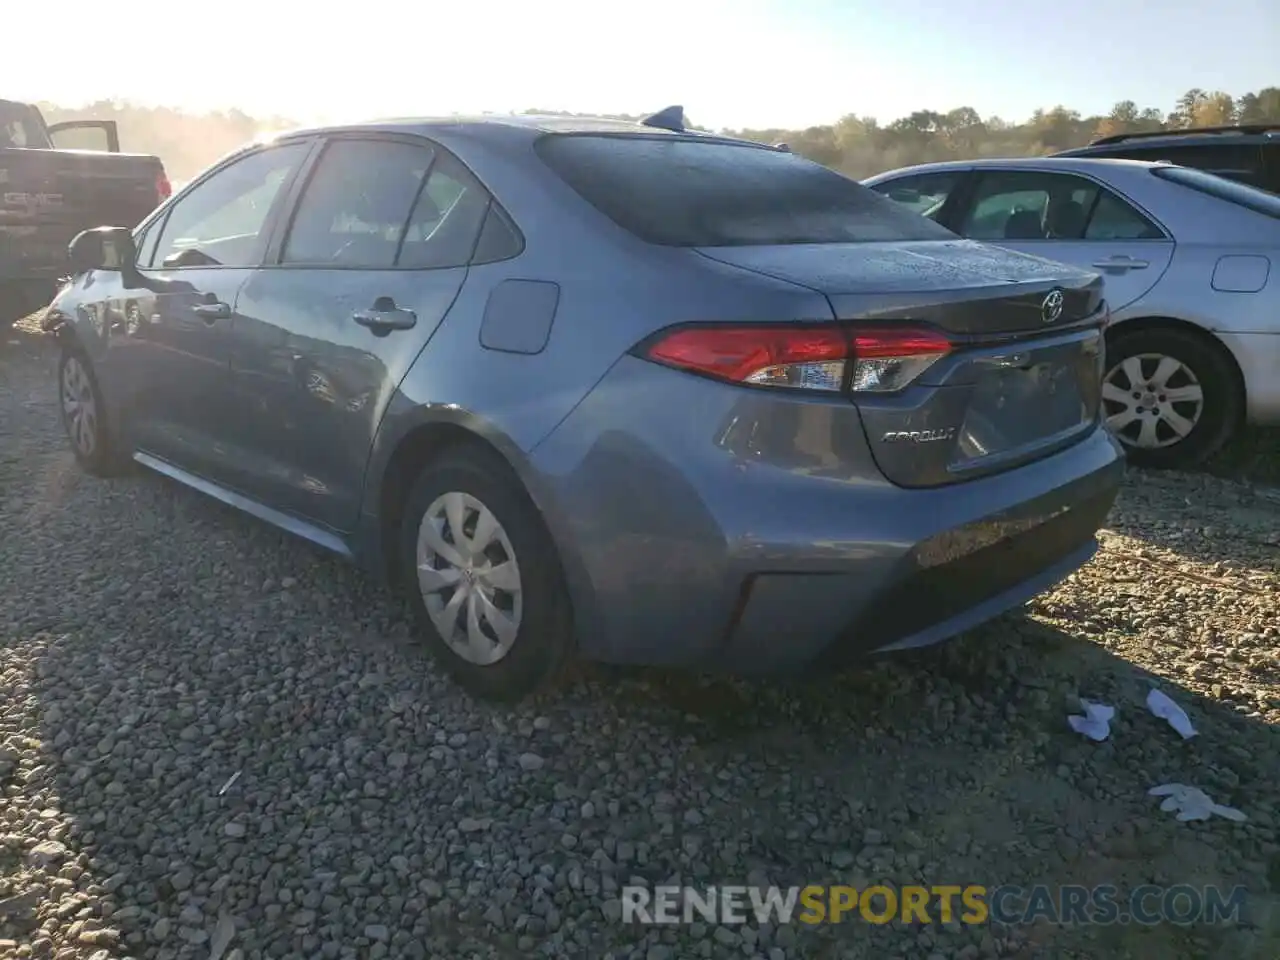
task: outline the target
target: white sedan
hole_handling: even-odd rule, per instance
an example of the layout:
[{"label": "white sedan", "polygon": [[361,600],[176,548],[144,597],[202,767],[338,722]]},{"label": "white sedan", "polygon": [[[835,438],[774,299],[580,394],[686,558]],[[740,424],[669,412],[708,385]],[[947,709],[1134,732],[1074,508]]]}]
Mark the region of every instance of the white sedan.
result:
[{"label": "white sedan", "polygon": [[932,163],[896,170],[865,179],[864,184],[967,237],[1102,273],[1113,318],[1107,341],[1104,411],[1109,426],[1138,465],[1176,468],[1202,461],[1220,449],[1241,421],[1280,426],[1280,197],[1191,168],[1139,161],[1073,158],[1017,158]]}]

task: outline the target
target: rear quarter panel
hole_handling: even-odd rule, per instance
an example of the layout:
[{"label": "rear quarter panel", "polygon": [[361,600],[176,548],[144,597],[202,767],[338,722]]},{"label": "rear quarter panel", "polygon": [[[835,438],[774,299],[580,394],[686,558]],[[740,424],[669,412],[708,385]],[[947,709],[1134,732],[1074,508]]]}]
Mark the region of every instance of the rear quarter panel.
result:
[{"label": "rear quarter panel", "polygon": [[1280,333],[1280,248],[1210,243],[1186,242],[1177,244],[1171,264],[1159,283],[1138,301],[1113,318],[1113,324],[1120,325],[1127,320],[1148,317],[1169,317],[1188,321],[1215,333]]},{"label": "rear quarter panel", "polygon": [[[524,150],[489,145],[481,135],[432,135],[459,156],[498,199],[525,236],[524,252],[509,260],[472,267],[452,308],[410,369],[389,404],[374,445],[366,478],[362,528],[372,530],[381,509],[378,501],[390,459],[407,436],[426,424],[455,424],[487,440],[508,460],[541,510],[560,549],[572,587],[583,583],[583,570],[559,504],[531,462],[531,453],[583,400],[615,364],[637,343],[664,326],[691,321],[821,320],[834,318],[827,298],[809,289],[712,261],[689,250],[659,248],[639,241],[594,209],[544,167],[529,142]],[[483,346],[480,329],[491,293],[507,279],[556,283],[559,291],[546,345],[537,353],[515,353]]]}]

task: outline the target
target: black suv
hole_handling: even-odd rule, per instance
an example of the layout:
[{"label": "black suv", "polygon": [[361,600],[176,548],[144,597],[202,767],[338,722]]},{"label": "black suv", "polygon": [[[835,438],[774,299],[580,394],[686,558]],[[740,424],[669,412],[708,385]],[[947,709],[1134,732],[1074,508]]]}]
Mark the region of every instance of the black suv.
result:
[{"label": "black suv", "polygon": [[1169,162],[1183,166],[1197,168],[1280,194],[1280,123],[1197,128],[1117,135],[1098,139],[1087,146],[1060,152],[1054,156],[1117,158]]}]

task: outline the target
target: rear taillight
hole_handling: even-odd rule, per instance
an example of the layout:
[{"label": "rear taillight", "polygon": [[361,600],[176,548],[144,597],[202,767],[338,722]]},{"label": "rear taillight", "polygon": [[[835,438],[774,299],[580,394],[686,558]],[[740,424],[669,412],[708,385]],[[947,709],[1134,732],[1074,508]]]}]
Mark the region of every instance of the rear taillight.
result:
[{"label": "rear taillight", "polygon": [[728,381],[751,385],[819,390],[887,393],[906,387],[953,348],[948,338],[928,329],[896,326],[876,327],[790,324],[786,325],[706,326],[682,327],[660,336],[642,352],[645,357],[655,362]]},{"label": "rear taillight", "polygon": [[170,197],[172,193],[172,186],[166,174],[162,172],[157,175],[156,182],[156,191],[158,196],[159,202],[162,202]]}]

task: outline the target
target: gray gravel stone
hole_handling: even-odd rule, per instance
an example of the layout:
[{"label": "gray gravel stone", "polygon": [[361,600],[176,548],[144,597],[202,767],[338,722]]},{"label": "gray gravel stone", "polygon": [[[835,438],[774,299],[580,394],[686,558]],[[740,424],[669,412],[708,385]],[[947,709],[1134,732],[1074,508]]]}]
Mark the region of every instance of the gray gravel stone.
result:
[{"label": "gray gravel stone", "polygon": [[518,757],[518,763],[522,770],[529,772],[534,772],[542,769],[545,764],[545,760],[537,754],[525,752]]}]

